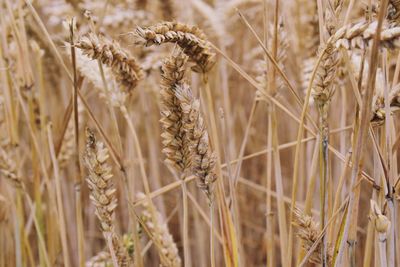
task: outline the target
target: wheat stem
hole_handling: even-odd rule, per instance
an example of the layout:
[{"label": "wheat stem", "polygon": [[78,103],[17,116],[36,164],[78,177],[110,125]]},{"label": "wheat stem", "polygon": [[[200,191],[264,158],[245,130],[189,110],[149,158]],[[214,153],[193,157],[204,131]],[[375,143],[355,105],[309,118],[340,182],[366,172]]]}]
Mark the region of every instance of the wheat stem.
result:
[{"label": "wheat stem", "polygon": [[181,179],[182,194],[182,198],[183,218],[183,230],[182,228],[183,234],[183,240],[184,260],[184,266],[188,266],[188,267],[192,266],[191,259],[190,251],[189,234],[189,217],[187,189],[185,181],[184,180],[186,179]]},{"label": "wheat stem", "polygon": [[209,206],[210,220],[210,238],[210,263],[211,267],[215,267],[215,252],[214,231],[214,205],[212,202]]},{"label": "wheat stem", "polygon": [[[384,15],[388,2],[387,0],[383,0],[379,13],[378,24],[374,38],[373,45],[371,52],[370,67],[368,75],[368,82],[366,92],[363,97],[363,103],[360,114],[360,129],[358,130],[355,149],[355,153],[353,155],[353,166],[351,176],[351,182],[350,184],[351,188],[355,185],[360,169],[360,161],[362,157],[362,153],[367,133],[368,121],[368,114],[370,114],[371,106],[367,103],[371,103],[373,92],[373,87],[375,84],[378,55],[378,48],[379,46],[381,29]],[[346,242],[352,242],[348,240],[348,236],[350,225],[355,222],[352,220],[353,208],[354,202],[357,206],[359,200],[351,189],[349,199],[349,208],[346,219],[346,224],[344,229],[343,238],[340,245],[339,252],[335,266],[341,266],[344,247],[346,246]]]}]

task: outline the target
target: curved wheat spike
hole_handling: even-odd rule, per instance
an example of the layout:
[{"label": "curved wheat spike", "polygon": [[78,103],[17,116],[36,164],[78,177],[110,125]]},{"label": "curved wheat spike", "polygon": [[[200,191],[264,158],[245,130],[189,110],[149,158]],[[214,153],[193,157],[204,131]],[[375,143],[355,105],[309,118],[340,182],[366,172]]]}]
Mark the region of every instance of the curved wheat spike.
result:
[{"label": "curved wheat spike", "polygon": [[[335,43],[337,47],[341,46],[347,49],[365,49],[372,42],[375,32],[376,32],[377,22],[375,21],[371,23],[363,20],[354,24],[345,25],[345,26],[337,30],[335,34],[331,36],[329,42]],[[383,27],[381,32],[380,41],[380,46],[390,49],[400,49],[400,27],[395,27]]]},{"label": "curved wheat spike", "polygon": [[156,45],[160,45],[164,43],[176,43],[182,48],[184,52],[196,65],[191,68],[197,72],[208,72],[214,65],[216,61],[215,58],[215,53],[212,51],[211,46],[207,40],[205,35],[198,27],[176,22],[163,22],[146,28],[138,27],[136,30],[136,35],[142,39],[137,42],[142,43],[147,46]]},{"label": "curved wheat spike", "polygon": [[131,93],[143,76],[141,68],[134,57],[133,57],[126,51],[121,48],[117,42],[111,41],[104,37],[100,37],[93,33],[90,33],[80,38],[81,39],[74,45],[81,49],[84,54],[93,59],[100,59],[101,62],[111,68],[113,75],[123,91],[128,94]]}]

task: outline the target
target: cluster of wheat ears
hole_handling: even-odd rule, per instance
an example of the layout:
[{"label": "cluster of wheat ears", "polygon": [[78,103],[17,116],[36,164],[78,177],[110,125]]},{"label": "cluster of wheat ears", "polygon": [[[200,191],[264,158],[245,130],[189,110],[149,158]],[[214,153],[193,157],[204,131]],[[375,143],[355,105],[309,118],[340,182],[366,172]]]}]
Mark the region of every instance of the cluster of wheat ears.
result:
[{"label": "cluster of wheat ears", "polygon": [[278,266],[362,266],[391,267],[400,266],[400,149],[400,119],[396,112],[400,107],[400,0],[14,0],[0,0],[0,267],[23,266],[109,267],[130,266],[199,267]]}]

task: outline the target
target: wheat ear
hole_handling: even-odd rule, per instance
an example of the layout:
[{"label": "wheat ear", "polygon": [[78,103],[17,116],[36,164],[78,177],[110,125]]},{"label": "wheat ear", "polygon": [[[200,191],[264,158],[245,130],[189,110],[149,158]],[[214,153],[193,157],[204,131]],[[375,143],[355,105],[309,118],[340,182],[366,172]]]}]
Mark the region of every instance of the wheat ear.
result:
[{"label": "wheat ear", "polygon": [[0,173],[11,183],[17,188],[24,188],[24,184],[20,177],[19,177],[17,173],[15,164],[14,162],[3,148],[0,147]]},{"label": "wheat ear", "polygon": [[392,25],[399,25],[400,23],[400,0],[389,0],[387,18]]},{"label": "wheat ear", "polygon": [[[152,211],[148,202],[146,201],[142,204],[144,208],[141,214],[141,218],[144,223],[148,233],[155,244],[157,248],[163,266],[176,267],[181,266],[181,259],[175,242],[174,241],[172,236],[169,231],[167,223],[165,223],[162,217],[161,213],[156,210]],[[141,200],[146,198],[145,194],[140,191],[137,195],[137,199]]]},{"label": "wheat ear", "polygon": [[105,251],[101,251],[101,252],[92,257],[88,260],[86,261],[85,266],[88,267],[111,267],[112,265],[112,261],[110,253]]},{"label": "wheat ear", "polygon": [[199,178],[198,186],[201,188],[208,198],[209,202],[211,203],[213,199],[213,186],[217,177],[215,171],[216,157],[214,152],[212,151],[209,139],[208,131],[207,131],[204,119],[200,111],[200,101],[194,97],[189,86],[185,84],[183,84],[176,87],[176,96],[179,102],[184,115],[183,118],[184,128],[190,142],[192,157],[192,168],[193,174]]},{"label": "wheat ear", "polygon": [[191,159],[188,141],[185,135],[182,120],[183,114],[182,109],[175,94],[176,88],[183,83],[185,68],[186,57],[182,54],[168,57],[164,62],[162,68],[161,91],[160,90],[162,110],[161,113],[162,116],[161,121],[163,129],[162,137],[163,139],[163,152],[166,156],[166,162],[174,167],[178,172],[182,174],[189,170],[191,163]]},{"label": "wheat ear", "polygon": [[147,46],[155,45],[160,45],[164,43],[176,43],[182,48],[184,52],[196,65],[192,67],[193,71],[206,73],[212,68],[216,61],[215,58],[215,53],[212,51],[210,43],[206,40],[206,36],[198,27],[176,22],[164,22],[145,28],[139,27],[136,29],[136,33],[140,39],[137,43],[142,43]]},{"label": "wheat ear", "polygon": [[[295,218],[294,223],[298,229],[297,234],[300,239],[303,240],[302,245],[303,250],[308,251],[318,239],[320,233],[318,229],[319,229],[319,224],[312,219],[312,217],[305,214],[299,209],[295,208],[293,212]],[[310,262],[317,264],[321,264],[322,260],[321,259],[321,254],[318,252],[322,250],[322,246],[320,242],[317,247],[313,252],[309,259]],[[331,254],[327,253],[327,260],[328,264],[331,262],[332,258]]]},{"label": "wheat ear", "polygon": [[123,50],[117,42],[108,40],[107,38],[97,35],[93,33],[89,33],[81,38],[75,45],[82,50],[84,54],[93,59],[100,59],[102,63],[111,68],[116,80],[120,85],[122,90],[129,94],[136,86],[138,82],[143,76],[141,68],[134,57],[131,56],[127,51]]},{"label": "wheat ear", "polygon": [[[361,21],[354,24],[346,25],[339,29],[335,33],[328,42],[335,43],[337,47],[341,46],[347,49],[364,49],[372,42],[377,26],[377,21],[370,23],[367,21]],[[382,27],[380,38],[380,46],[390,49],[400,49],[400,27],[389,27],[385,26],[387,27]]]},{"label": "wheat ear", "polygon": [[190,87],[184,81],[184,66],[186,61],[184,55],[178,54],[167,59],[163,65],[161,98],[163,106],[162,114],[163,134],[162,133],[164,147],[163,151],[166,155],[167,159],[166,161],[175,167],[179,172],[183,173],[189,170],[199,178],[199,187],[204,191],[210,202],[212,201],[213,189],[213,185],[216,179],[216,175],[214,171],[216,160],[215,155],[211,150],[208,134],[203,117],[200,111],[200,102],[193,95]]},{"label": "wheat ear", "polygon": [[109,156],[108,151],[102,142],[96,140],[94,133],[88,128],[86,130],[86,147],[84,157],[84,163],[89,173],[86,179],[90,190],[90,198],[95,206],[96,208],[96,214],[100,222],[100,228],[108,244],[114,265],[117,263],[117,266],[128,266],[129,260],[128,256],[121,243],[120,238],[115,231],[114,223],[115,209],[117,206],[117,200],[115,194],[116,190],[112,180],[113,176],[111,171],[111,167],[106,163]]},{"label": "wheat ear", "polygon": [[[85,266],[88,267],[109,267],[113,266],[111,254],[107,251],[102,251],[92,257],[88,260],[86,261]],[[124,248],[127,251],[129,255],[133,255],[133,251],[134,247],[131,237],[129,235],[125,234],[122,238],[122,244]]]}]

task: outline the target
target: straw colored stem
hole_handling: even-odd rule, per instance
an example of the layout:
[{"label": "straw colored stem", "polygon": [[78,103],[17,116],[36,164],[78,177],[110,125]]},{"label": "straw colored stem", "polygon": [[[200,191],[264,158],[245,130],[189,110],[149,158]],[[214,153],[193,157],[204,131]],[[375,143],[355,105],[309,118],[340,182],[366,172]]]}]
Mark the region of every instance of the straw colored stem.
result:
[{"label": "straw colored stem", "polygon": [[134,146],[138,157],[139,163],[140,172],[142,177],[143,184],[145,191],[145,192],[147,196],[150,192],[150,188],[146,172],[145,167],[144,159],[142,153],[138,136],[134,126],[131,119],[125,106],[124,105],[120,107],[120,109],[127,123],[133,137]]},{"label": "straw colored stem", "polygon": [[70,267],[70,262],[69,255],[67,235],[66,231],[67,229],[65,219],[63,203],[63,199],[61,187],[61,179],[59,173],[58,163],[55,154],[53,139],[51,131],[51,127],[50,123],[47,127],[48,136],[48,140],[50,151],[51,158],[53,162],[53,168],[55,180],[56,189],[57,203],[57,207],[59,219],[60,229],[60,235],[62,246],[62,250],[65,267]]},{"label": "straw colored stem", "polygon": [[[79,267],[84,267],[85,263],[84,248],[84,235],[83,224],[82,209],[81,186],[82,182],[81,175],[81,168],[79,158],[78,156],[75,161],[77,168],[78,172],[76,175],[74,190],[75,188],[75,212],[77,228],[78,253],[79,263]],[[76,154],[79,155],[79,125],[78,102],[78,96],[77,91],[79,90],[78,86],[78,82],[76,68],[76,60],[74,44],[74,22],[75,21],[71,20],[70,25],[70,32],[71,54],[72,63],[73,71],[73,90],[72,94],[73,104],[74,124],[75,142],[75,146]],[[55,168],[55,166],[52,167]]]},{"label": "straw colored stem", "polygon": [[[280,153],[278,149],[279,140],[278,142],[277,121],[276,112],[272,111],[272,141],[274,164],[275,176],[275,180],[277,196],[278,216],[280,243],[281,247],[288,247],[288,241],[287,222],[285,205],[283,199],[284,195],[283,188],[283,180],[281,168]],[[284,266],[290,266],[289,258],[284,254],[286,253],[281,253],[281,260]]]},{"label": "straw colored stem", "polygon": [[111,233],[107,233],[106,235],[105,233],[105,237],[108,248],[109,249],[112,260],[113,266],[115,267],[119,267],[118,262],[118,261],[114,247],[112,239],[112,235]]},{"label": "straw colored stem", "polygon": [[26,192],[23,192],[24,196],[28,203],[28,205],[33,213],[34,214],[33,219],[34,224],[39,241],[38,241],[40,249],[42,253],[44,258],[44,262],[47,267],[51,267],[50,260],[49,261],[48,251],[46,248],[45,240],[38,220],[36,216],[34,211],[35,209],[35,207],[32,201],[29,196]]},{"label": "straw colored stem", "polygon": [[[319,107],[320,121],[320,126],[319,124],[321,138],[320,139],[319,146],[320,172],[320,199],[321,215],[320,213],[321,223],[320,222],[321,231],[325,226],[325,220],[327,215],[326,212],[326,187],[327,183],[328,153],[328,127],[327,120],[326,107]],[[322,242],[321,248],[322,262],[322,266],[326,266],[327,262],[327,258],[326,257],[327,253],[326,249],[327,249],[326,245],[327,241],[326,235],[324,235]],[[326,103],[322,106],[327,105]]]},{"label": "straw colored stem", "polygon": [[215,255],[214,232],[214,205],[212,202],[209,206],[210,218],[210,256],[210,263],[211,267],[215,267]]},{"label": "straw colored stem", "polygon": [[192,266],[191,262],[189,236],[189,217],[187,187],[185,182],[184,180],[186,179],[182,179],[181,187],[182,189],[182,198],[183,218],[183,240],[184,260],[184,266],[188,266],[188,267]]}]

